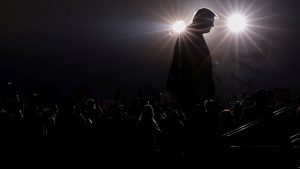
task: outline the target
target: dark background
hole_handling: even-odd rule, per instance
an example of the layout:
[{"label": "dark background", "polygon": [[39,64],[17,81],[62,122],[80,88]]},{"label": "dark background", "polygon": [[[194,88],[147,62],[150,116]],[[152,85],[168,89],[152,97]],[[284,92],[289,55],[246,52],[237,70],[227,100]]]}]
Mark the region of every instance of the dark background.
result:
[{"label": "dark background", "polygon": [[[76,87],[87,87],[99,95],[110,95],[117,87],[127,95],[134,95],[137,88],[148,87],[163,90],[165,85],[169,67],[171,63],[173,45],[175,38],[168,35],[168,25],[176,19],[191,18],[197,9],[203,7],[208,7],[214,10],[220,17],[221,22],[225,15],[237,9],[243,10],[249,7],[248,13],[252,13],[253,23],[263,27],[252,29],[260,36],[253,36],[254,41],[263,39],[267,44],[267,56],[257,61],[253,67],[260,72],[259,78],[252,82],[255,87],[269,90],[277,87],[290,89],[292,94],[300,94],[299,60],[300,14],[299,16],[300,0],[235,1],[231,0],[224,1],[210,0],[195,1],[197,0],[184,1],[174,0],[164,1],[128,0],[124,1],[118,0],[102,1],[91,0],[87,1],[79,0],[54,0],[48,1],[44,0],[10,1],[1,1],[0,8],[1,13],[0,40],[0,67],[1,85],[4,89],[9,80],[21,88],[29,89],[39,86],[55,90],[59,93],[66,96],[71,94]],[[225,96],[230,94],[238,83],[230,78],[230,73],[238,67],[229,61],[235,44],[226,39],[221,45],[217,45],[225,34],[216,22],[216,28],[206,37],[215,64],[215,72],[219,78],[217,85],[217,94]],[[251,47],[251,42],[248,50],[256,50]],[[251,73],[243,72],[247,75]]]}]

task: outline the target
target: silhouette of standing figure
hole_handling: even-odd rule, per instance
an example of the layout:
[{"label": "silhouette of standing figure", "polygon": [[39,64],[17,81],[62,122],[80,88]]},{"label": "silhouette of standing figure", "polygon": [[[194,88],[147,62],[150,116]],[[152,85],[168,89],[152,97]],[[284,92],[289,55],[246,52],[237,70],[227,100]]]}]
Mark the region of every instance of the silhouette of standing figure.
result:
[{"label": "silhouette of standing figure", "polygon": [[212,76],[212,62],[211,58],[210,53],[205,40],[203,34],[210,32],[211,28],[214,27],[214,20],[217,16],[212,10],[205,8],[201,8],[194,15],[192,23],[186,28],[184,32],[180,33],[175,45],[173,60],[169,71],[166,88],[168,92],[172,93],[177,99],[181,105],[183,109],[188,108],[188,109],[193,108],[195,104],[199,103],[203,104],[203,101],[209,99],[213,99],[215,94],[215,88]]}]

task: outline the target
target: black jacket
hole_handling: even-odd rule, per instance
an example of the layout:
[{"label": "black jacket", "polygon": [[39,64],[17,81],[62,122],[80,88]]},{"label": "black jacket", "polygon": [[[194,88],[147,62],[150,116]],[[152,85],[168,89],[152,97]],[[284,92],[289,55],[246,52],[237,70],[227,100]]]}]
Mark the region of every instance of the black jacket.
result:
[{"label": "black jacket", "polygon": [[212,62],[209,50],[202,34],[193,30],[190,25],[186,30],[186,31],[180,34],[176,42],[175,46],[173,59],[168,76],[166,89],[168,91],[174,94],[179,100],[200,101],[213,98],[215,94],[215,89],[213,81],[212,72]]}]

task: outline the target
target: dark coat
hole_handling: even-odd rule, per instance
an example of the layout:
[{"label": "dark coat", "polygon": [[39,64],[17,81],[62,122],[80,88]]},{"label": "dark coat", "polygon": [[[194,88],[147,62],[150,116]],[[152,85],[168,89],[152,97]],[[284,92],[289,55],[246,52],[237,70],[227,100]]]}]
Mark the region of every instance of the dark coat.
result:
[{"label": "dark coat", "polygon": [[215,89],[212,74],[212,62],[209,50],[202,34],[193,30],[190,25],[186,31],[180,34],[176,42],[174,52],[173,60],[170,69],[167,81],[167,91],[172,93],[180,100],[190,101],[195,102],[202,101],[206,99],[212,99],[215,94]]}]

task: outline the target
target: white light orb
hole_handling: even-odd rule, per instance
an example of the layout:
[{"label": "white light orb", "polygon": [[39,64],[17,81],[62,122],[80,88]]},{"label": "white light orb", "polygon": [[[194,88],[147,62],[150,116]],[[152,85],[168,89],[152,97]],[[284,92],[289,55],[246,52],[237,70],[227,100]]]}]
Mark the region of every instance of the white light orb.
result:
[{"label": "white light orb", "polygon": [[240,32],[244,30],[246,28],[247,22],[245,17],[241,15],[235,15],[231,16],[228,20],[227,25],[232,32]]},{"label": "white light orb", "polygon": [[172,26],[172,30],[176,33],[180,33],[184,31],[186,27],[186,25],[184,21],[176,21]]}]

